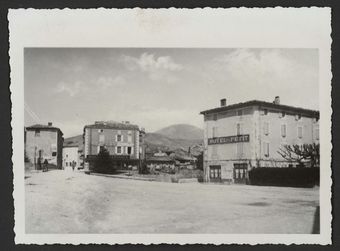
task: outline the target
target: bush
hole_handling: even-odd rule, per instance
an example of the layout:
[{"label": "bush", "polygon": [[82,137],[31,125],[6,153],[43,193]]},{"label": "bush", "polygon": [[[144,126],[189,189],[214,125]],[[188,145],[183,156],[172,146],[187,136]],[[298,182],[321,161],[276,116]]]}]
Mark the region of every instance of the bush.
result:
[{"label": "bush", "polygon": [[149,174],[150,173],[146,163],[144,160],[139,169],[139,174]]},{"label": "bush", "polygon": [[116,169],[113,164],[113,161],[107,149],[103,148],[102,148],[94,160],[93,167],[93,171],[98,173],[111,174],[116,172]]},{"label": "bush", "polygon": [[319,179],[320,175],[319,172],[319,168],[309,168],[301,167],[299,168],[256,168],[252,169],[249,173],[249,181],[251,185],[270,186],[300,187],[312,187],[319,184]]}]

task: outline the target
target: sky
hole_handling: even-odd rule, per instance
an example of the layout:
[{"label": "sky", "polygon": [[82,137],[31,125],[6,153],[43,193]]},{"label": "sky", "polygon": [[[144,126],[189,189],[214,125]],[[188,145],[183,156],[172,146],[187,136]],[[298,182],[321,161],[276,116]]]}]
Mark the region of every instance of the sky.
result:
[{"label": "sky", "polygon": [[189,124],[203,128],[203,116],[198,112],[219,106],[220,99],[227,98],[227,105],[256,99],[271,102],[275,96],[280,96],[281,104],[319,110],[318,49],[242,49],[158,48],[25,48],[24,53],[25,117],[25,126],[39,123],[46,124],[50,122],[61,129],[66,137],[82,134],[84,125],[100,121],[128,121],[145,128],[148,133],[173,124]]}]

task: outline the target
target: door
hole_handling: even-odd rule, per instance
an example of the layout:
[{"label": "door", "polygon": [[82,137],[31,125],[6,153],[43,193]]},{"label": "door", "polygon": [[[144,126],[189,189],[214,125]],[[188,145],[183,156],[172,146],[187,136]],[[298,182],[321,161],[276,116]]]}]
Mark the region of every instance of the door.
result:
[{"label": "door", "polygon": [[242,184],[246,184],[248,177],[248,167],[247,163],[234,163],[234,170],[233,174],[234,178],[234,183]]},{"label": "door", "polygon": [[209,173],[210,181],[213,182],[220,182],[221,180],[221,166],[219,165],[212,165],[214,166],[209,166]]}]

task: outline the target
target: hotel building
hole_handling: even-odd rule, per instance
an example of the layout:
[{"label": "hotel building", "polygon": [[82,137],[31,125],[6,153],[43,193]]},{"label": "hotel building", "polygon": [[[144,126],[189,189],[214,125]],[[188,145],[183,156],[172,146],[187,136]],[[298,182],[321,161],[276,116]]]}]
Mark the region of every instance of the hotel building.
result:
[{"label": "hotel building", "polygon": [[219,107],[213,109],[202,111],[200,114],[204,115],[204,173],[206,181],[224,181],[238,183],[246,183],[248,176],[248,171],[253,168],[260,167],[284,167],[293,166],[297,165],[284,159],[278,154],[278,150],[284,145],[319,143],[319,112],[317,111],[280,104],[280,98],[276,96],[274,102],[267,102],[255,100],[231,105],[226,105],[226,99],[222,99]]}]

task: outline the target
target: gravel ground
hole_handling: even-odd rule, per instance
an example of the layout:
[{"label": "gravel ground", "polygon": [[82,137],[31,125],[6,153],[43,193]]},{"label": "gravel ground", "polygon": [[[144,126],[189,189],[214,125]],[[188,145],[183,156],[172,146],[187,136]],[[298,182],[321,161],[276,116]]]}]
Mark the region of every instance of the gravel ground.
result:
[{"label": "gravel ground", "polygon": [[199,184],[201,183],[184,184],[129,180],[88,175],[81,173],[55,170],[43,173],[27,173],[25,178],[26,192],[25,202],[26,226],[26,233],[274,233],[311,233],[313,228],[314,216],[316,208],[319,204],[319,189],[272,187],[265,187],[238,185]]}]

